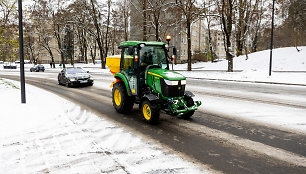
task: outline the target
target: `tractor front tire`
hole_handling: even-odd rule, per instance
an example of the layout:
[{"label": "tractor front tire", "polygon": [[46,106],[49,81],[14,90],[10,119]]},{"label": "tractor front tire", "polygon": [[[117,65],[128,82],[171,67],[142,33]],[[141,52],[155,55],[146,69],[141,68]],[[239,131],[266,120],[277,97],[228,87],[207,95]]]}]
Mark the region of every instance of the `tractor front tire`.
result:
[{"label": "tractor front tire", "polygon": [[[192,117],[195,111],[193,110],[191,111],[189,111],[180,116],[182,119],[187,119],[185,120],[190,119],[191,115]],[[184,99],[186,102],[187,107],[190,107],[194,105],[194,102],[192,98],[190,97],[185,96]]]},{"label": "tractor front tire", "polygon": [[141,112],[143,117],[146,122],[150,124],[154,124],[158,123],[160,114],[160,110],[157,105],[156,103],[152,102],[151,102],[148,100],[144,100],[141,105]]},{"label": "tractor front tire", "polygon": [[113,105],[117,112],[124,114],[129,112],[132,110],[133,106],[133,98],[129,96],[128,96],[124,82],[118,82],[114,84],[112,91],[112,99]]}]

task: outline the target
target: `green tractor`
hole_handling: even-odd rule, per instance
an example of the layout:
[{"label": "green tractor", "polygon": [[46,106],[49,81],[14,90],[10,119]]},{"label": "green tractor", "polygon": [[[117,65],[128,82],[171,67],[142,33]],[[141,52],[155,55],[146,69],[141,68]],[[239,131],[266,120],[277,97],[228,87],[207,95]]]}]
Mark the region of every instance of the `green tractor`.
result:
[{"label": "green tractor", "polygon": [[[162,42],[127,41],[120,44],[119,48],[122,49],[121,56],[112,56],[106,58],[106,63],[116,80],[111,86],[112,87],[112,99],[113,105],[117,112],[125,114],[131,111],[134,104],[138,104],[143,117],[147,122],[153,124],[158,122],[161,110],[165,111],[167,114],[177,116],[186,119],[191,117],[201,104],[201,101],[195,101],[191,98],[195,95],[188,91],[185,91],[186,81],[186,77],[174,71],[169,70],[169,62],[171,58],[168,55],[169,49],[168,45]],[[173,55],[176,55],[176,50],[173,46]]]}]

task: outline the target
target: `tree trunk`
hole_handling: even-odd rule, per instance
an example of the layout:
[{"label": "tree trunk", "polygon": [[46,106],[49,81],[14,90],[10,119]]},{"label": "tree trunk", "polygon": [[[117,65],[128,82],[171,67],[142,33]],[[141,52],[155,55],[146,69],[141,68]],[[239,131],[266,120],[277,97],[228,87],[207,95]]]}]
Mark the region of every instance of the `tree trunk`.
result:
[{"label": "tree trunk", "polygon": [[158,22],[159,22],[157,18],[157,16],[156,18],[154,14],[155,26],[155,37],[156,41],[160,41],[159,36],[159,26]]},{"label": "tree trunk", "polygon": [[51,65],[54,69],[55,67],[55,63],[53,54],[50,48],[48,51],[50,55],[51,59],[51,60],[52,65]]},{"label": "tree trunk", "polygon": [[252,52],[256,52],[257,50],[258,34],[257,30],[254,37],[254,38],[252,42]]},{"label": "tree trunk", "polygon": [[210,53],[211,58],[211,62],[215,61],[214,60],[213,50],[212,45],[211,32],[210,25],[210,21],[209,21],[207,16],[208,30],[208,43],[209,49],[208,47],[207,53]]},{"label": "tree trunk", "polygon": [[245,1],[241,0],[239,0],[239,5],[238,7],[239,11],[238,9],[239,15],[238,22],[238,26],[236,26],[236,56],[238,56],[242,55],[243,45],[243,39],[242,41],[243,33],[244,14],[245,8],[244,10],[244,5]]},{"label": "tree trunk", "polygon": [[63,66],[63,68],[66,68],[65,63],[66,65],[66,63],[62,49],[61,38],[60,34],[59,33],[59,26],[57,23],[57,30],[56,35],[58,47],[61,57],[61,62]]},{"label": "tree trunk", "polygon": [[109,37],[109,32],[110,18],[110,14],[111,0],[108,0],[108,9],[107,24],[106,29],[105,44],[105,55],[104,57],[106,58],[108,53],[109,45],[109,41],[108,43]]},{"label": "tree trunk", "polygon": [[147,41],[147,0],[143,0],[143,41]]},{"label": "tree trunk", "polygon": [[127,9],[126,10],[127,2],[126,1],[128,0],[124,0],[124,4],[123,13],[124,17],[123,15],[124,19],[124,37],[125,41],[128,41],[128,19],[129,15]]},{"label": "tree trunk", "polygon": [[248,60],[248,49],[246,45],[245,44],[245,48],[244,46],[245,50],[246,60]]},{"label": "tree trunk", "polygon": [[93,13],[94,23],[97,33],[97,40],[100,52],[101,64],[101,68],[103,69],[107,68],[105,66],[105,60],[103,58],[103,50],[104,52],[103,44],[101,42],[100,29],[97,21],[96,10],[94,5],[93,0],[91,0],[91,2]]},{"label": "tree trunk", "polygon": [[228,72],[233,72],[233,55],[231,54],[231,50],[229,49],[231,46],[231,38],[232,26],[233,20],[232,22],[233,12],[233,4],[232,0],[227,0],[226,4],[225,1],[226,0],[222,0],[221,20],[222,22],[223,30],[225,37],[225,42],[226,58],[228,61]]},{"label": "tree trunk", "polygon": [[187,28],[187,41],[188,49],[187,47],[188,57],[188,69],[186,70],[190,71],[192,70],[191,65],[191,56],[192,58],[191,51],[191,24],[190,19],[187,18],[186,26]]}]

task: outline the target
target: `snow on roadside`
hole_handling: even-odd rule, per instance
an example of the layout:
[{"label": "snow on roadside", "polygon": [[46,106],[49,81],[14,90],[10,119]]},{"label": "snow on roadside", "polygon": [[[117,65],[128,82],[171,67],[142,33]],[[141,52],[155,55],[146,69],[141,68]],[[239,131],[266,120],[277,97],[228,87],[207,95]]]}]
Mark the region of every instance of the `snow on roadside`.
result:
[{"label": "snow on roadside", "polygon": [[301,133],[306,135],[306,128],[305,109],[293,108],[282,106],[276,106],[271,107],[271,105],[264,103],[259,103],[250,101],[246,101],[240,102],[234,99],[228,99],[220,98],[212,96],[207,96],[194,92],[195,94],[194,100],[203,102],[199,109],[206,112],[226,117],[237,118],[250,122],[253,122],[283,130],[289,130]]},{"label": "snow on roadside", "polygon": [[[306,71],[306,46],[299,47],[300,51],[298,52],[295,47],[288,47],[273,49],[272,64],[272,70],[277,71]],[[233,58],[234,62],[233,61],[234,70],[241,70],[246,72],[249,71],[265,72],[269,70],[270,54],[270,50],[265,50],[249,54],[247,60],[245,55]],[[200,62],[192,64],[192,67],[194,71],[201,70],[227,70],[227,61],[224,59],[220,59],[220,61],[215,63],[207,62]],[[187,70],[187,64],[177,64],[174,69],[183,70]]]},{"label": "snow on roadside", "polygon": [[0,95],[2,99],[0,103],[1,108],[0,113],[0,171],[5,171],[5,173],[46,173],[119,173],[212,173],[212,171],[201,168],[190,162],[185,161],[180,157],[166,150],[161,147],[136,136],[115,124],[108,121],[88,111],[83,109],[71,102],[61,98],[51,93],[30,85],[26,85],[27,95],[27,104],[21,104],[20,97],[20,91],[18,83],[10,80],[0,79]]},{"label": "snow on roadside", "polygon": [[187,77],[198,78],[202,78],[228,80],[251,81],[265,82],[282,83],[299,84],[306,85],[305,75],[306,73],[306,46],[303,46],[298,48],[302,51],[298,52],[295,47],[289,47],[283,48],[273,49],[272,68],[272,74],[273,75],[269,76],[269,72],[270,50],[266,50],[257,52],[251,54],[250,53],[247,60],[245,55],[234,58],[234,69],[242,72],[226,72],[227,68],[227,61],[223,59],[220,61],[215,63],[207,62],[201,62],[192,64],[193,72],[186,71],[187,67],[187,64],[179,64],[174,67],[175,70],[182,70],[179,72]]}]

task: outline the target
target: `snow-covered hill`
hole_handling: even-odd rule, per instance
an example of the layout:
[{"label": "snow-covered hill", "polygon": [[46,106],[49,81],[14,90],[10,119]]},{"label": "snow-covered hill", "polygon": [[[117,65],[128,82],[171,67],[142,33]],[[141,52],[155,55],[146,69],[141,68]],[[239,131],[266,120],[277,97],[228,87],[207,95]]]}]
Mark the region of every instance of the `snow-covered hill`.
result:
[{"label": "snow-covered hill", "polygon": [[[298,52],[295,47],[290,47],[273,49],[272,66],[272,71],[306,71],[306,46],[302,46],[304,47],[299,47],[300,51]],[[266,50],[257,52],[248,55],[248,60],[245,55],[234,58],[234,70],[253,71],[268,71],[269,69],[270,54],[270,50]],[[227,60],[222,60],[216,63],[206,62],[196,63],[191,66],[195,70],[227,70]],[[182,64],[180,65],[176,65],[176,69],[180,69],[182,70],[187,68],[187,64]]]},{"label": "snow-covered hill", "polygon": [[299,47],[300,51],[298,52],[295,47],[289,47],[283,48],[273,49],[272,66],[272,74],[270,77],[269,74],[270,50],[261,51],[249,54],[247,60],[245,55],[234,58],[234,64],[233,62],[235,72],[231,73],[226,72],[227,70],[228,62],[224,58],[218,62],[214,63],[208,62],[204,62],[196,63],[192,64],[192,71],[186,71],[187,67],[187,64],[181,64],[175,65],[174,70],[182,70],[179,72],[187,77],[200,78],[212,79],[229,80],[257,82],[279,83],[284,84],[293,84],[306,85],[306,46],[302,46],[304,47]]}]

